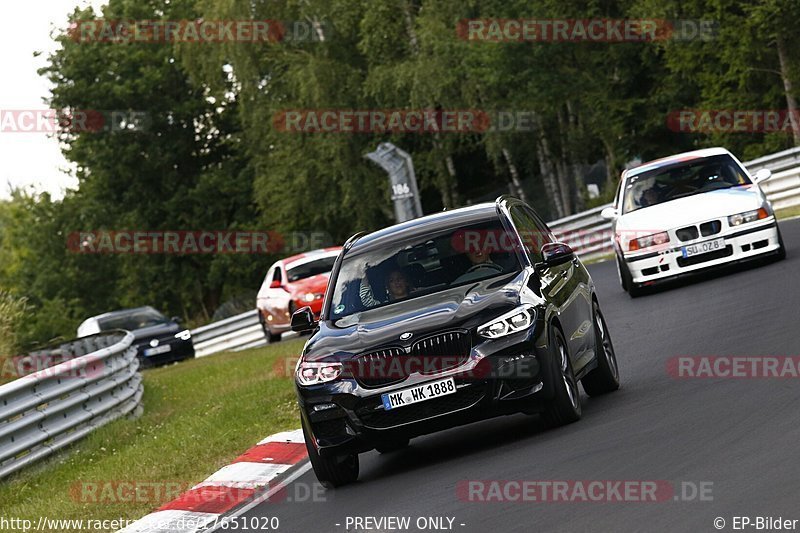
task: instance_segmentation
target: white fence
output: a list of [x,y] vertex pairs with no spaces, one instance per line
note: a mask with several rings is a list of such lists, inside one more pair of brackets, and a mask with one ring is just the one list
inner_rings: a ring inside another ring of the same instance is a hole
[[258,310],[250,311],[200,327],[191,331],[195,350],[196,357],[201,357],[224,351],[237,351],[265,345],[267,341],[258,317]]
[[[107,422],[135,411],[140,404],[143,390],[136,351],[132,346],[133,333],[117,331],[94,335],[62,344],[56,348],[37,351],[22,357],[9,360],[16,369],[39,370],[0,386],[0,479],[47,456],[81,438]],[[59,361],[52,367],[50,361]]]

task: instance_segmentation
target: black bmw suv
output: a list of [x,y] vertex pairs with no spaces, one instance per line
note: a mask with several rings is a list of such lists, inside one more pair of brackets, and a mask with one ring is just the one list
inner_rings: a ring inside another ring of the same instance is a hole
[[295,379],[306,445],[315,474],[325,486],[339,486],[356,480],[359,472],[358,454],[373,449],[386,452],[407,446],[410,438],[497,415],[516,412],[541,413],[552,426],[574,422],[582,416],[578,380],[591,397],[620,388],[615,352],[588,272],[567,244],[558,243],[546,225],[530,207],[513,197],[500,197],[497,201],[423,217],[368,234],[357,234],[348,240],[334,265],[319,322],[315,322],[309,307],[297,310],[292,317],[292,330],[312,333],[297,364]]

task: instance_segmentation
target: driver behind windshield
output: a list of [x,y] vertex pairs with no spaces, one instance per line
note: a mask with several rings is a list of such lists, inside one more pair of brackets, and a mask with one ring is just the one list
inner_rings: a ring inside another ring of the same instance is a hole
[[471,280],[485,277],[490,274],[496,274],[504,270],[501,266],[493,262],[489,253],[482,250],[469,247],[465,253],[471,264],[467,271],[456,279],[453,283],[456,284]]
[[654,185],[644,191],[641,196],[639,200],[639,205],[642,207],[646,207],[658,204],[661,201],[659,192]]

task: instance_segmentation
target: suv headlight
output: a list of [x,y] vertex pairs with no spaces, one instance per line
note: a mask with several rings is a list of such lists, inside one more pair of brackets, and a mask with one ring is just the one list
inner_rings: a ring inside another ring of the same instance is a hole
[[296,379],[300,384],[305,386],[323,383],[335,380],[340,377],[342,370],[342,364],[331,362],[301,362],[298,363],[296,370]]
[[670,238],[667,232],[661,232],[656,234],[646,236],[631,240],[629,243],[629,251],[633,251],[657,245],[665,244],[669,242]]
[[763,207],[756,210],[750,211],[729,216],[728,219],[730,226],[738,226],[742,224],[768,218],[770,213]]
[[187,329],[175,334],[174,337],[177,339],[184,340],[182,341],[187,341],[192,338],[191,337],[191,331]]
[[478,328],[478,334],[483,337],[493,339],[525,330],[529,328],[534,322],[536,318],[536,311],[534,306],[525,304],[483,325]]

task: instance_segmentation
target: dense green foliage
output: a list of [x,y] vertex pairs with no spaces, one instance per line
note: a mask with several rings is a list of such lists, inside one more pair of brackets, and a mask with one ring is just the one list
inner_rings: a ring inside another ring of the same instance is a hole
[[[800,35],[791,28],[800,13],[797,0],[575,0],[269,0],[111,0],[101,14],[76,9],[70,22],[92,19],[259,19],[302,21],[316,28],[314,40],[267,43],[79,43],[64,35],[44,74],[54,83],[52,108],[142,111],[148,114],[147,127],[135,132],[64,132],[61,136],[66,156],[75,164],[80,186],[60,201],[20,194],[0,207],[0,286],[33,305],[36,313],[21,332],[24,343],[71,335],[81,318],[117,307],[150,304],[191,319],[206,320],[224,300],[254,293],[272,257],[248,255],[183,256],[171,255],[82,255],[66,251],[65,240],[69,232],[105,229],[254,229],[328,232],[338,243],[354,232],[389,224],[393,215],[385,175],[363,157],[380,142],[392,141],[413,156],[425,212],[492,198],[506,192],[522,195],[551,219],[586,207],[585,176],[599,171],[606,195],[625,163],[704,146],[725,145],[745,160],[800,143],[791,133],[680,133],[667,128],[668,113],[684,109],[787,109],[795,105],[800,79]],[[531,131],[424,134],[283,133],[274,127],[275,114],[288,109],[342,109],[526,110],[535,118]],[[713,39],[618,43],[467,41],[455,29],[464,18],[634,18],[711,20],[717,29]]]

